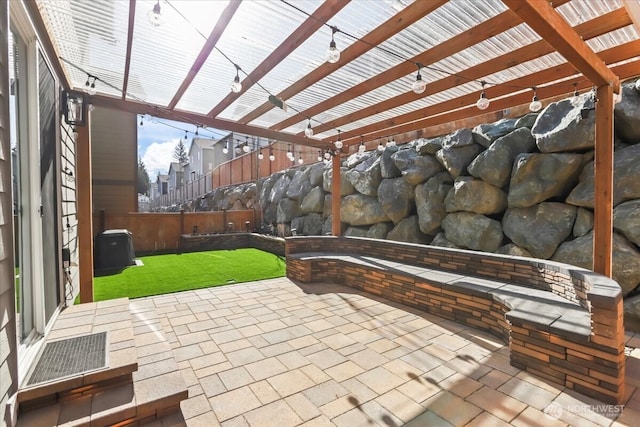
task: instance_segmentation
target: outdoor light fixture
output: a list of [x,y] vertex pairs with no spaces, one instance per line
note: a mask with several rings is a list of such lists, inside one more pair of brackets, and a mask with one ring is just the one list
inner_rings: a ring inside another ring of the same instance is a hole
[[293,161],[294,159],[294,155],[291,148],[291,145],[289,145],[288,150],[286,154],[286,157],[291,160]]
[[341,150],[343,147],[343,142],[341,141],[340,134],[340,132],[342,131],[338,130],[338,135],[337,139],[334,144],[334,145],[337,150]]
[[63,91],[62,98],[62,109],[66,123],[73,126],[85,126],[87,113],[86,108],[85,96],[81,92]]
[[358,152],[362,154],[363,153],[366,151],[366,147],[361,137],[361,141],[358,150]]
[[156,4],[151,11],[148,12],[147,17],[147,18],[149,22],[152,26],[157,27],[161,25],[163,21],[163,18],[161,14],[161,9],[160,5],[159,0],[158,0]]
[[396,146],[396,143],[394,138],[392,137],[387,141],[386,146],[387,147],[391,147]]
[[384,149],[384,147],[381,141],[379,141],[377,148],[378,151],[383,151]]
[[421,71],[420,71],[423,66],[422,64],[418,63],[417,62],[418,71],[416,77],[416,79],[412,86],[412,89],[414,93],[419,94],[423,93],[426,90],[427,84],[422,80]]
[[542,103],[538,100],[536,87],[532,87],[533,92],[534,94],[532,100],[532,101],[529,105],[529,110],[532,112],[537,112],[541,110],[542,108]]
[[225,142],[225,145],[222,151],[224,155],[228,154],[229,151],[228,142],[229,141]]
[[230,86],[233,93],[239,93],[242,89],[242,85],[240,82],[239,72],[240,70],[240,66],[236,64],[234,64],[234,65],[236,69],[236,76],[235,76],[233,81]]
[[330,160],[332,156],[332,154],[328,148],[327,150],[324,154],[324,159],[326,160]]
[[264,156],[261,148],[258,155],[258,159],[261,160],[263,160]]
[[326,52],[325,57],[326,61],[333,64],[338,62],[340,58],[340,52],[337,48],[334,38],[335,33],[339,31],[337,27],[333,26],[335,27],[331,27],[332,31],[332,35],[330,44],[328,49]]
[[579,92],[577,88],[577,83],[573,82],[575,83],[573,83],[574,89],[573,95],[574,99],[579,97]]
[[310,137],[313,136],[314,132],[311,125],[311,121],[310,118],[309,118],[307,127],[305,128],[304,132],[306,137]]
[[248,138],[248,136],[246,136],[245,139],[245,143],[242,148],[242,150],[244,153],[248,153],[250,150]]
[[275,159],[275,155],[274,155],[272,150],[270,150],[269,159],[270,161],[274,161]]
[[484,88],[486,84],[486,82],[485,81],[481,81],[482,89],[480,97],[477,102],[476,105],[479,110],[485,110],[489,107],[490,103],[489,99],[486,96],[485,90]]
[[304,161],[302,157],[302,153],[300,150],[299,153],[298,164],[303,164]]
[[95,95],[96,91],[95,87],[97,86],[95,84],[97,77],[87,74],[87,79],[85,83],[85,89],[87,93],[91,95]]
[[322,151],[320,150],[318,150],[318,155],[317,159],[319,163],[321,161],[323,160]]

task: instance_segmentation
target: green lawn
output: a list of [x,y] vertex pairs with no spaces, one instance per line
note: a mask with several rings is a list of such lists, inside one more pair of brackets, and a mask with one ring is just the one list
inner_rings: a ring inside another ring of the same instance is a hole
[[139,258],[145,265],[129,267],[118,273],[94,278],[94,300],[98,301],[124,297],[134,298],[243,282],[279,277],[285,276],[285,261],[276,255],[255,249],[239,249],[233,250],[198,252],[192,253],[148,256]]

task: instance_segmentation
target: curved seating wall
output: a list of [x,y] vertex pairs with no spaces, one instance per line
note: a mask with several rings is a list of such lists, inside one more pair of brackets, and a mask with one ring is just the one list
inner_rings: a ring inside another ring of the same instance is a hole
[[290,279],[305,282],[336,282],[379,295],[391,300],[494,333],[509,343],[511,352],[511,364],[539,376],[607,402],[621,403],[624,396],[624,330],[622,320],[622,298],[620,286],[611,279],[584,269],[564,264],[534,259],[374,239],[329,236],[325,237],[294,237],[286,239],[287,275]]

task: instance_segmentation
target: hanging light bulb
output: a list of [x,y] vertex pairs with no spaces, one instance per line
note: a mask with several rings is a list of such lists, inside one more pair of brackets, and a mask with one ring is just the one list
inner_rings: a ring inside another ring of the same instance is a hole
[[338,135],[337,139],[334,144],[334,145],[337,150],[341,150],[342,149],[344,145],[342,141],[341,140],[340,134],[341,132],[342,131],[338,130]]
[[485,110],[489,107],[490,103],[489,99],[486,96],[485,90],[484,88],[486,84],[486,82],[485,81],[481,81],[482,89],[480,97],[477,102],[476,105],[479,110]]
[[229,153],[229,151],[228,142],[226,142],[224,147],[222,151],[225,155]]
[[531,112],[537,112],[541,110],[542,108],[542,103],[538,100],[536,87],[532,87],[532,89],[534,93],[532,100],[533,101],[529,104],[529,108]]
[[249,144],[248,141],[248,137],[249,136],[245,137],[245,142],[242,148],[242,150],[244,153],[248,153],[250,150]]
[[383,151],[384,149],[384,147],[381,141],[379,141],[377,148],[378,151]]
[[87,75],[87,80],[85,82],[85,91],[88,92],[89,92],[91,83],[90,80],[92,76],[88,74]]
[[195,135],[195,137],[198,137],[199,135],[199,131],[198,133],[199,127],[198,125],[196,128]]
[[393,137],[392,137],[387,141],[386,146],[387,147],[392,147],[396,145],[396,143]]
[[363,153],[366,151],[366,147],[363,140],[362,141],[362,137],[361,140],[360,144],[358,148],[358,152],[362,154]]
[[289,145],[288,150],[286,154],[287,158],[293,161],[294,157],[294,155],[291,148],[291,145]]
[[640,91],[640,78],[636,80],[634,86],[637,91]]
[[309,118],[307,127],[305,128],[304,132],[306,137],[310,137],[313,136],[314,132],[311,126],[311,122],[310,118]]
[[264,156],[261,148],[258,155],[258,159],[261,160],[265,159],[264,158]]
[[239,93],[242,89],[242,85],[240,82],[239,72],[240,68],[239,65],[235,64],[234,65],[236,69],[236,76],[235,76],[233,81],[230,86],[233,93]]
[[77,142],[78,137],[79,135],[74,126],[73,130],[72,135],[74,141]]
[[139,125],[140,126],[142,127],[144,125],[143,120],[141,117]]
[[323,160],[322,151],[320,150],[318,150],[318,155],[317,159],[319,163],[321,161]]
[[324,159],[326,160],[330,160],[331,158],[331,152],[327,149],[325,153],[324,154]]
[[185,141],[183,142],[187,143],[188,139],[188,134],[186,130],[185,131],[185,135],[184,139]]
[[149,22],[152,26],[157,27],[161,25],[163,21],[163,18],[161,14],[161,9],[160,5],[159,0],[158,0],[156,4],[151,11],[148,12],[147,17],[147,18]]
[[90,103],[89,105],[88,103],[88,109],[91,113],[92,112],[95,110],[95,106],[94,105]]
[[337,63],[340,58],[340,52],[337,48],[334,38],[335,33],[339,31],[337,27],[332,27],[332,35],[330,44],[328,50],[326,51],[325,58],[327,62],[332,63]]
[[412,88],[413,92],[417,94],[421,94],[425,91],[427,86],[426,82],[422,80],[421,72],[422,64],[418,63],[417,62],[418,71],[416,77],[416,79],[412,86]]
[[303,160],[301,151],[299,151],[298,165],[299,164],[303,164],[304,162],[304,160]]
[[272,150],[270,150],[269,159],[269,160],[273,162],[275,159],[275,155],[274,155]]
[[575,81],[573,84],[574,89],[572,97],[575,101],[580,95],[580,94],[577,88],[577,84]]

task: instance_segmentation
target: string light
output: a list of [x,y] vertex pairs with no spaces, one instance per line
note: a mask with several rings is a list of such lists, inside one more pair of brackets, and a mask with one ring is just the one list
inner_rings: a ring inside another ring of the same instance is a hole
[[225,155],[229,153],[229,146],[228,142],[229,141],[225,142],[225,145],[222,151]]
[[304,132],[306,137],[310,137],[313,136],[314,132],[311,125],[311,119],[309,118],[307,127],[305,128]]
[[286,157],[292,161],[295,159],[294,155],[291,148],[291,145],[289,145],[288,148],[288,150],[286,154]]
[[318,156],[317,158],[318,162],[322,161],[323,159],[322,151],[320,150],[318,150]]
[[188,132],[185,130],[184,142],[187,143],[188,139]]
[[258,155],[258,159],[261,160],[265,159],[264,158],[264,156],[261,148]]
[[574,82],[573,84],[574,88],[573,96],[574,98],[578,98],[580,94],[579,93],[578,89],[577,88],[577,83]]
[[269,159],[272,163],[275,159],[275,156],[272,149],[270,149]]
[[95,84],[97,77],[90,75],[92,74],[87,74],[87,79],[85,83],[85,89],[87,93],[91,95],[95,95],[96,93],[96,84]]
[[423,69],[423,65],[419,63],[417,63],[418,71],[416,77],[416,79],[412,86],[412,88],[413,92],[417,94],[421,94],[425,91],[427,86],[426,82],[422,79],[421,70],[422,67]]
[[339,31],[337,27],[331,26],[332,32],[331,41],[328,50],[326,51],[325,58],[327,62],[332,63],[337,63],[340,58],[340,52],[337,48],[335,40],[334,35]]
[[244,153],[248,153],[250,150],[248,138],[248,136],[245,136],[245,142],[242,148],[242,150]]
[[302,157],[302,151],[299,151],[298,165],[299,164],[303,164],[304,161]]
[[386,146],[387,147],[391,147],[396,146],[396,142],[393,136],[387,141]]
[[337,150],[341,150],[343,147],[343,143],[341,140],[340,134],[341,132],[342,131],[338,130],[338,135],[337,139],[334,144],[334,145]]
[[143,120],[143,118],[141,117],[139,125],[141,127],[144,125]]
[[149,22],[152,26],[156,27],[160,26],[163,22],[163,18],[161,14],[161,8],[160,4],[158,0],[151,11],[148,12],[147,17],[147,18]]
[[542,103],[538,100],[536,87],[532,87],[533,93],[532,101],[529,105],[529,110],[532,112],[537,112],[541,110],[542,108]]
[[479,110],[485,110],[489,107],[490,103],[489,99],[486,97],[485,88],[486,83],[485,81],[481,81],[482,89],[480,97],[477,102],[476,105]]
[[240,69],[241,69],[239,65],[235,64],[234,65],[236,69],[236,76],[235,76],[233,81],[230,86],[233,93],[239,93],[242,89],[242,85],[240,81],[239,73]]
[[634,86],[637,91],[640,91],[640,78],[636,80]]
[[366,147],[364,143],[363,139],[361,136],[360,146],[359,144],[358,152],[362,154],[363,153],[366,151]]
[[324,158],[326,161],[331,159],[332,154],[331,153],[329,149],[327,149],[324,154]]

